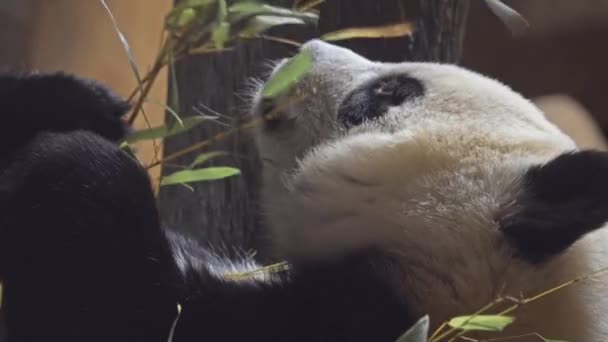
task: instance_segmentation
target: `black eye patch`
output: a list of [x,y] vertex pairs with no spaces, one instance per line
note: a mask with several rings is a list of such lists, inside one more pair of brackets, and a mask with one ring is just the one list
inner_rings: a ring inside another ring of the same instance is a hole
[[389,107],[396,106],[424,95],[425,89],[420,81],[406,75],[392,75],[376,79],[360,87],[348,95],[339,107],[337,118],[340,123],[347,127],[351,127],[359,125],[364,122],[372,120],[382,116],[388,111]]

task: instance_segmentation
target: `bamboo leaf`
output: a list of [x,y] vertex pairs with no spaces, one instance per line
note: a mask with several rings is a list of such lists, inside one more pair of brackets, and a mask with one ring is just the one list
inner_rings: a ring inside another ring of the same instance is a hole
[[[126,54],[131,68],[136,79],[141,96],[144,96],[143,81],[139,73],[137,65],[133,54],[129,44],[126,38],[120,29],[118,23],[111,10],[105,1],[106,0],[99,0],[106,11],[110,19],[114,29],[121,43]],[[141,110],[144,115],[146,115],[144,110],[142,106]]]
[[227,18],[228,14],[228,6],[226,0],[216,0],[217,2],[217,15],[216,20],[218,23],[225,22]]
[[285,17],[266,15],[262,15],[254,17],[248,21],[244,28],[239,31],[239,36],[246,38],[253,38],[271,28],[276,26],[287,25],[306,25],[305,21],[299,18],[289,17]]
[[221,151],[212,151],[214,152],[210,152],[198,155],[194,160],[189,166],[188,168],[192,169],[193,168],[202,164],[213,158],[220,156],[228,155],[228,153]]
[[520,14],[502,2],[498,0],[485,0],[490,9],[507,27],[511,31],[513,35],[519,35],[525,32],[530,26],[526,19]]
[[172,125],[168,132],[169,136],[175,135],[189,130],[199,125],[203,122],[208,119],[208,117],[200,116],[193,116],[182,119],[181,123],[177,122]]
[[217,180],[234,176],[240,174],[240,170],[232,167],[209,167],[207,168],[192,170],[185,170],[179,171],[165,177],[161,181],[161,186],[180,184],[185,184],[197,182]]
[[125,140],[125,142],[130,143],[146,140],[158,139],[163,138],[167,136],[168,130],[166,126],[158,126],[160,127],[155,127],[147,129],[139,130],[130,134]]
[[195,20],[197,15],[197,11],[193,8],[184,8],[180,10],[174,11],[170,13],[167,19],[167,25],[175,29],[183,28],[191,24]]
[[132,51],[128,42],[126,38],[120,29],[118,24],[111,10],[104,0],[100,0],[110,19],[114,29],[127,55],[131,68],[137,79],[138,84],[141,88],[143,82],[138,70]]
[[178,111],[174,110],[172,106],[156,101],[151,101],[149,100],[145,102],[147,102],[161,107],[167,111],[174,119],[178,124],[183,125],[183,122],[180,116],[177,112]]
[[215,26],[212,32],[212,40],[215,48],[219,49],[223,49],[225,45],[230,39],[230,31],[231,25],[227,22],[221,22]]
[[124,141],[119,146],[120,149],[124,151],[132,157],[136,159],[136,155],[132,148],[129,144],[128,142]]
[[126,142],[131,143],[138,141],[164,138],[176,135],[189,130],[199,125],[208,118],[201,116],[193,116],[184,119],[180,122],[175,123],[169,127],[165,125],[137,131],[129,135],[125,140]]
[[429,325],[429,316],[427,315],[422,318],[410,328],[402,336],[398,338],[396,342],[427,342],[428,337]]
[[287,91],[301,80],[312,68],[312,56],[307,51],[302,51],[288,62],[266,82],[262,94],[263,97],[268,99],[275,98]]
[[298,18],[309,24],[316,25],[318,22],[318,15],[308,12],[302,12],[280,7],[272,6],[267,4],[247,1],[242,1],[235,3],[228,8],[228,21],[234,24],[243,20],[256,16],[265,15],[269,15],[281,17],[287,17]]
[[174,32],[182,32],[188,27],[196,22],[207,21],[213,16],[213,10],[217,4],[217,0],[187,0],[182,2],[172,10],[168,14],[165,19],[165,25],[168,30]]
[[173,322],[170,329],[168,338],[167,342],[173,342],[174,336],[178,321],[179,321],[181,315],[182,309],[181,303],[180,305],[178,302],[177,307],[177,313],[176,317]]
[[175,42],[172,38],[168,38],[168,54],[167,52],[169,70],[168,70],[170,82],[169,97],[169,104],[166,108],[174,117],[182,125],[181,117],[172,108],[179,110],[180,106],[179,84],[177,80],[176,65],[174,46]]
[[349,28],[328,33],[322,36],[321,39],[328,41],[335,41],[360,38],[389,38],[407,36],[411,35],[414,30],[413,24],[408,22],[394,24],[374,27],[361,27]]
[[511,316],[493,315],[476,315],[474,316],[461,316],[451,319],[448,323],[450,327],[466,331],[486,331],[499,332],[509,325],[513,323],[515,319]]
[[327,0],[316,0],[302,1],[296,0],[294,6],[297,10],[302,11],[309,11],[313,10],[318,6],[325,2]]

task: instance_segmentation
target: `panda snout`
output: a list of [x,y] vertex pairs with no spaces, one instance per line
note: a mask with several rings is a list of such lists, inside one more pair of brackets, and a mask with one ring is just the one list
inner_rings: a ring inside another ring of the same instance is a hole
[[422,97],[425,91],[424,87],[420,81],[407,75],[391,75],[371,80],[356,89],[346,96],[339,107],[337,117],[338,122],[347,128],[357,126],[367,121],[372,121],[385,115],[390,107],[398,106],[406,102]]

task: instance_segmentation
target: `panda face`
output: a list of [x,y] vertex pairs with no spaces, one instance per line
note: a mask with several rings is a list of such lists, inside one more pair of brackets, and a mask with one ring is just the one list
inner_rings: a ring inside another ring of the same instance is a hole
[[[516,180],[529,166],[549,160],[562,152],[575,149],[574,143],[547,120],[535,106],[502,84],[458,67],[428,63],[411,63],[389,64],[372,62],[348,50],[318,41],[311,41],[303,47],[313,58],[314,66],[307,78],[289,95],[292,101],[276,120],[269,121],[258,133],[257,140],[264,160],[268,161],[265,168],[265,203],[271,224],[277,227],[279,240],[297,234],[298,245],[306,242],[302,234],[311,234],[317,241],[319,231],[311,227],[333,223],[324,233],[355,237],[359,234],[351,227],[362,218],[366,225],[377,226],[378,216],[406,216],[405,222],[419,219],[419,213],[428,221],[429,216],[453,220],[452,212],[471,212],[470,220],[481,221],[486,229],[502,204],[509,201],[509,196],[517,191]],[[358,237],[367,243],[383,238],[384,226]],[[286,223],[302,215],[309,228],[286,228]],[[271,109],[273,104],[264,103],[258,99],[254,109],[259,115]],[[321,253],[331,253],[335,246],[327,246]],[[461,203],[467,203],[471,208],[461,208]],[[391,229],[388,235],[393,237],[396,231]],[[340,239],[328,238],[329,243]],[[290,241],[290,253],[294,252]]]
[[[513,213],[525,188],[523,178],[531,167],[545,163],[565,152],[576,149],[575,144],[544,117],[534,105],[498,82],[455,66],[426,63],[406,63],[392,64],[372,62],[348,50],[313,40],[302,47],[313,57],[313,68],[304,81],[286,97],[292,100],[275,120],[269,121],[258,131],[257,140],[265,165],[264,208],[272,233],[277,254],[290,260],[308,261],[339,257],[345,253],[366,248],[379,248],[401,256],[405,270],[390,273],[390,281],[408,293],[407,303],[437,313],[448,307],[476,309],[486,304],[505,290],[518,293],[531,291],[525,284],[537,284],[546,274],[533,263],[520,257],[516,247],[506,239],[501,226],[504,219]],[[253,108],[258,116],[278,105],[262,101],[259,94]],[[285,97],[276,101],[284,104]]]

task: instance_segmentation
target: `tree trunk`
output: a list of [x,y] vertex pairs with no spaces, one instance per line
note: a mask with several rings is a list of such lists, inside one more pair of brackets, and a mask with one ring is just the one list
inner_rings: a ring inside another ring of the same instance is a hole
[[[217,142],[210,150],[229,152],[229,154],[212,160],[208,165],[231,166],[239,168],[243,174],[224,180],[192,184],[193,190],[183,186],[172,186],[162,187],[159,193],[159,204],[162,221],[170,228],[190,233],[195,237],[217,248],[232,246],[227,252],[231,253],[235,248],[248,250],[257,245],[261,235],[258,205],[261,163],[249,131],[238,134]],[[211,121],[194,130],[165,140],[164,155],[180,150],[238,125],[247,119],[247,80],[266,71],[268,61],[294,53],[295,49],[284,44],[260,40],[239,42],[233,51],[223,53],[192,56],[176,63],[176,84],[169,85],[177,88],[179,95],[179,109],[182,116],[194,115],[198,109],[211,115],[208,108],[222,114],[217,123]],[[197,152],[163,166],[162,174],[166,175],[180,169],[178,165],[188,165]],[[281,30],[280,35],[287,34],[303,40],[302,34],[291,33],[302,28]],[[291,0],[275,0],[273,4],[285,6],[291,5]],[[312,37],[315,32],[303,32]],[[205,153],[209,150],[202,150],[198,153]]]
[[457,63],[461,55],[469,4],[469,0],[393,0],[371,1],[327,0],[321,8],[322,14],[320,24],[320,29],[322,33],[348,27],[385,25],[405,21],[414,23],[416,30],[412,38],[408,37],[385,39],[361,39],[346,41],[340,44],[374,60],[398,62],[406,60],[411,61],[433,61],[451,63]]
[[[260,162],[251,137],[246,131],[236,136],[218,143],[211,150],[229,151],[232,155],[214,160],[213,164],[237,166],[242,170],[242,176],[215,182],[194,184],[194,192],[181,185],[161,188],[159,200],[162,218],[167,225],[175,229],[187,231],[215,246],[234,246],[246,249],[257,248],[265,235],[259,212]],[[378,39],[365,39],[343,42],[344,45],[371,59],[386,61],[419,60],[449,62],[456,63],[460,55],[469,0],[385,0],[379,1],[327,0],[321,7],[320,34],[346,27],[380,25],[411,19],[418,29],[412,38]],[[177,83],[169,86],[178,88],[180,96],[179,102],[182,115],[192,114],[194,107],[205,105],[229,117],[233,125],[243,120],[243,113],[238,110],[243,104],[234,93],[242,89],[248,77],[259,75],[265,62],[269,59],[283,57],[293,50],[277,43],[265,42],[248,42],[239,44],[234,51],[216,55],[194,56],[177,64]],[[212,136],[227,128],[217,124],[210,123],[195,131],[167,139],[164,153],[169,154]],[[277,34],[292,36],[302,28],[281,28]],[[165,165],[162,171],[165,175],[176,170],[172,165]],[[306,32],[298,35],[301,39],[311,37],[320,32]],[[192,156],[177,160],[177,164],[188,164]],[[291,1],[283,0],[277,4],[290,5]]]

